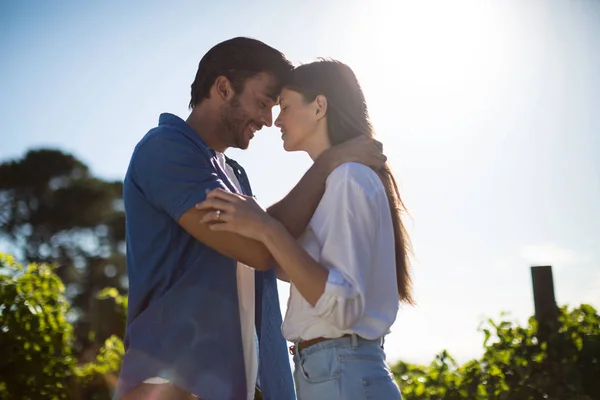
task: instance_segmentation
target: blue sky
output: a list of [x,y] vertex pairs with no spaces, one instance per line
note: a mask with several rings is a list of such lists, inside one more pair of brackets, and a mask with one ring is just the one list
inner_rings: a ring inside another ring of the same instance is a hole
[[[216,42],[238,35],[256,37],[283,51],[294,62],[308,62],[319,56],[338,58],[352,66],[361,81],[377,132],[394,167],[411,217],[407,222],[414,241],[416,307],[402,309],[386,343],[389,359],[427,362],[445,347],[461,362],[481,354],[482,335],[476,331],[480,321],[505,311],[522,323],[533,313],[530,265],[553,264],[557,302],[572,305],[587,302],[600,307],[600,101],[600,3],[592,1],[437,1],[359,1],[252,2],[184,2],[130,1],[77,2],[57,1],[0,2],[0,117],[3,122],[0,161],[21,157],[28,148],[50,146],[68,150],[90,165],[94,173],[105,178],[122,179],[133,147],[164,111],[187,117],[190,85],[201,57]],[[248,151],[229,151],[246,168],[258,198],[266,206],[285,195],[311,163],[306,155],[284,153],[277,128],[261,130]],[[281,299],[284,306],[288,287],[281,283]]]

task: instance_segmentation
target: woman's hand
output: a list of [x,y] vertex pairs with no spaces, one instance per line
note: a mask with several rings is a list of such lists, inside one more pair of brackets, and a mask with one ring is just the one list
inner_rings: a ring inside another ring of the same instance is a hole
[[215,189],[207,195],[206,200],[195,205],[196,209],[208,211],[199,222],[208,224],[211,230],[233,232],[246,237],[260,241],[263,241],[264,235],[268,229],[278,222],[269,216],[263,208],[251,197],[233,193],[220,189]]
[[220,189],[215,189],[208,194],[206,200],[196,205],[196,209],[208,211],[199,221],[208,225],[211,230],[232,232],[262,242],[285,274],[285,277],[296,286],[304,298],[314,307],[324,292],[329,272],[326,268],[317,263],[296,241],[292,235],[276,220],[268,215],[252,197],[236,194]]

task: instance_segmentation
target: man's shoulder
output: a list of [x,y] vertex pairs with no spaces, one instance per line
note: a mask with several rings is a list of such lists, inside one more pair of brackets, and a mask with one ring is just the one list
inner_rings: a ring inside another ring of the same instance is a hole
[[214,167],[210,161],[212,155],[207,147],[199,139],[198,141],[174,127],[166,125],[159,125],[149,130],[136,145],[132,153],[124,181],[125,186],[133,185],[137,186],[153,182],[160,182],[155,178],[170,179],[176,177],[183,178],[182,174],[197,174],[202,170],[211,171]]
[[210,149],[205,145],[203,141],[188,134],[175,126],[167,125],[159,125],[149,130],[136,145],[130,161],[135,162],[136,159],[149,157],[153,159],[160,159],[178,157],[195,154],[203,160],[208,160],[211,156]]
[[[188,143],[192,142],[191,138],[185,135],[181,130],[176,127],[168,125],[158,125],[158,126],[151,128],[139,141],[136,146],[136,150],[139,151],[143,148],[157,146],[162,146],[168,143],[176,142],[183,143]],[[202,144],[200,141],[198,144]]]

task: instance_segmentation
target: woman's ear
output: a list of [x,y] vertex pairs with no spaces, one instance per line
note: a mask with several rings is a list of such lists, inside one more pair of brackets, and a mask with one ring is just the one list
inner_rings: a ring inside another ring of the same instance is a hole
[[325,117],[327,112],[327,105],[328,107],[327,99],[326,97],[322,95],[318,95],[315,100],[316,104],[316,111],[317,119],[321,119]]

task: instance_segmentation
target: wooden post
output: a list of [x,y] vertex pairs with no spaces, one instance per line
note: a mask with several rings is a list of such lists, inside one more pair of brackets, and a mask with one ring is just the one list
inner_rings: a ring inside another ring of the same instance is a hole
[[555,299],[552,270],[552,266],[533,266],[531,269],[535,311],[535,317],[538,322],[540,335],[542,340],[547,339],[547,335],[552,333],[558,327],[558,310]]

